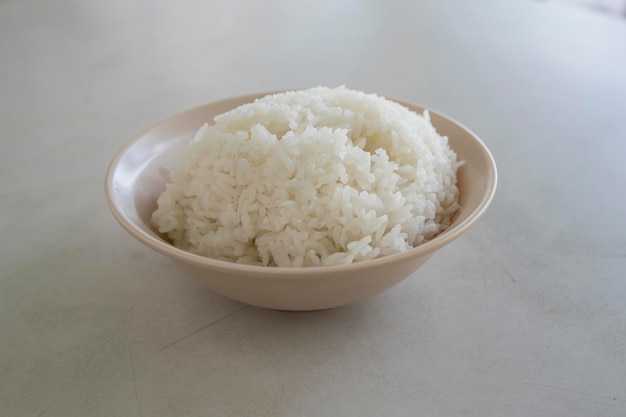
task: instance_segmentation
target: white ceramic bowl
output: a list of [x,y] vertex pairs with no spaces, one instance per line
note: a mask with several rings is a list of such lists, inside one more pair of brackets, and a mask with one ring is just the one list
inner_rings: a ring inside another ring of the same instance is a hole
[[[484,213],[493,198],[497,181],[496,166],[490,153],[480,139],[466,128],[448,117],[431,110],[431,121],[441,135],[448,136],[450,145],[465,164],[458,170],[458,185],[460,192],[460,209],[454,222],[446,231],[427,243],[403,253],[347,265],[326,267],[284,268],[242,265],[198,256],[176,248],[157,232],[150,222],[151,214],[156,208],[157,197],[164,189],[169,173],[189,141],[203,124],[212,121],[212,117],[266,94],[255,94],[218,101],[187,110],[165,119],[136,136],[117,153],[107,171],[105,189],[107,202],[115,218],[131,235],[150,248],[172,259],[183,271],[196,278],[212,290],[227,297],[257,306],[285,310],[315,310],[343,306],[366,298],[390,288],[412,274],[440,248],[452,242],[470,229]],[[423,110],[421,106],[395,100],[419,113]]]

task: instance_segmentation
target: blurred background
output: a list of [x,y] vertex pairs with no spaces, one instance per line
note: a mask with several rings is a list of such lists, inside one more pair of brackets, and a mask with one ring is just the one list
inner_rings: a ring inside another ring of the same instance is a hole
[[580,7],[597,12],[619,15],[626,18],[626,1],[622,0],[544,0],[555,3],[560,3]]

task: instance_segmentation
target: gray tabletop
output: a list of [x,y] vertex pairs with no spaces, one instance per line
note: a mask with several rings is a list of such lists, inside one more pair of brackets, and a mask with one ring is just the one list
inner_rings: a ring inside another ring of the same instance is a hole
[[[567,416],[626,416],[626,220],[626,21],[535,1],[289,2],[178,1],[172,2],[1,0],[0,7],[0,199],[2,243],[0,263],[0,416]],[[501,176],[496,197],[484,219],[464,237],[439,252],[412,277],[387,292],[350,307],[311,313],[286,313],[250,307],[218,296],[182,275],[169,260],[140,245],[119,227],[106,207],[103,194],[104,171],[111,157],[132,135],[171,113],[219,98],[268,90],[342,85],[423,104],[446,113],[474,130],[492,150]]]

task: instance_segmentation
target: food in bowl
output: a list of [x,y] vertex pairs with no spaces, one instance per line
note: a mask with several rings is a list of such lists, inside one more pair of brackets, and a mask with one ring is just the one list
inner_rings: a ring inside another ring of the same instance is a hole
[[246,264],[285,267],[299,267],[347,264],[403,252],[430,240],[448,228],[459,206],[456,172],[461,163],[445,137],[437,133],[427,111],[418,114],[397,103],[378,96],[340,87],[333,89],[318,87],[312,89],[269,95],[215,117],[212,125],[205,125],[198,131],[170,176],[171,180],[158,199],[152,222],[178,248],[211,258]]
[[[169,172],[175,167],[197,129],[215,116],[264,96],[259,94],[251,94],[212,102],[175,114],[136,135],[116,153],[107,170],[105,184],[106,201],[114,217],[127,232],[148,248],[171,259],[185,275],[191,276],[213,291],[229,298],[257,306],[282,310],[309,311],[343,306],[366,299],[397,284],[413,274],[442,248],[452,243],[468,231],[482,218],[494,197],[497,183],[497,171],[494,159],[483,142],[465,126],[436,111],[430,111],[431,121],[441,135],[448,137],[450,146],[464,163],[457,171],[458,208],[449,227],[430,241],[406,251],[361,262],[337,265],[313,267],[271,267],[228,262],[199,255],[178,248],[152,224],[151,217],[157,206],[157,200],[169,180]],[[400,102],[420,115],[425,111],[423,107],[407,102]],[[157,262],[153,257],[147,257],[147,262]],[[446,261],[455,262],[453,256]]]

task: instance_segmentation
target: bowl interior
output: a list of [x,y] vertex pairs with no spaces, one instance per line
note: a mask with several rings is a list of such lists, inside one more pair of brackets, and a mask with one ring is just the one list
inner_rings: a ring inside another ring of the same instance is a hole
[[[250,102],[264,94],[259,94],[228,99],[200,106],[177,114],[157,124],[138,135],[117,154],[110,166],[107,175],[107,199],[114,215],[129,232],[142,241],[155,239],[170,246],[169,242],[151,225],[151,216],[156,208],[156,201],[169,179],[169,170],[174,167],[189,141],[204,123],[211,123],[215,116],[242,104]],[[436,242],[445,240],[446,235],[463,232],[480,217],[488,205],[495,191],[496,173],[494,161],[484,144],[468,129],[449,118],[430,110],[431,120],[439,133],[448,137],[450,146],[465,163],[459,170],[457,176],[460,193],[459,197],[460,209],[451,227],[427,244],[416,249],[428,245],[440,247]],[[417,112],[423,112],[423,107],[398,100],[397,101]]]

